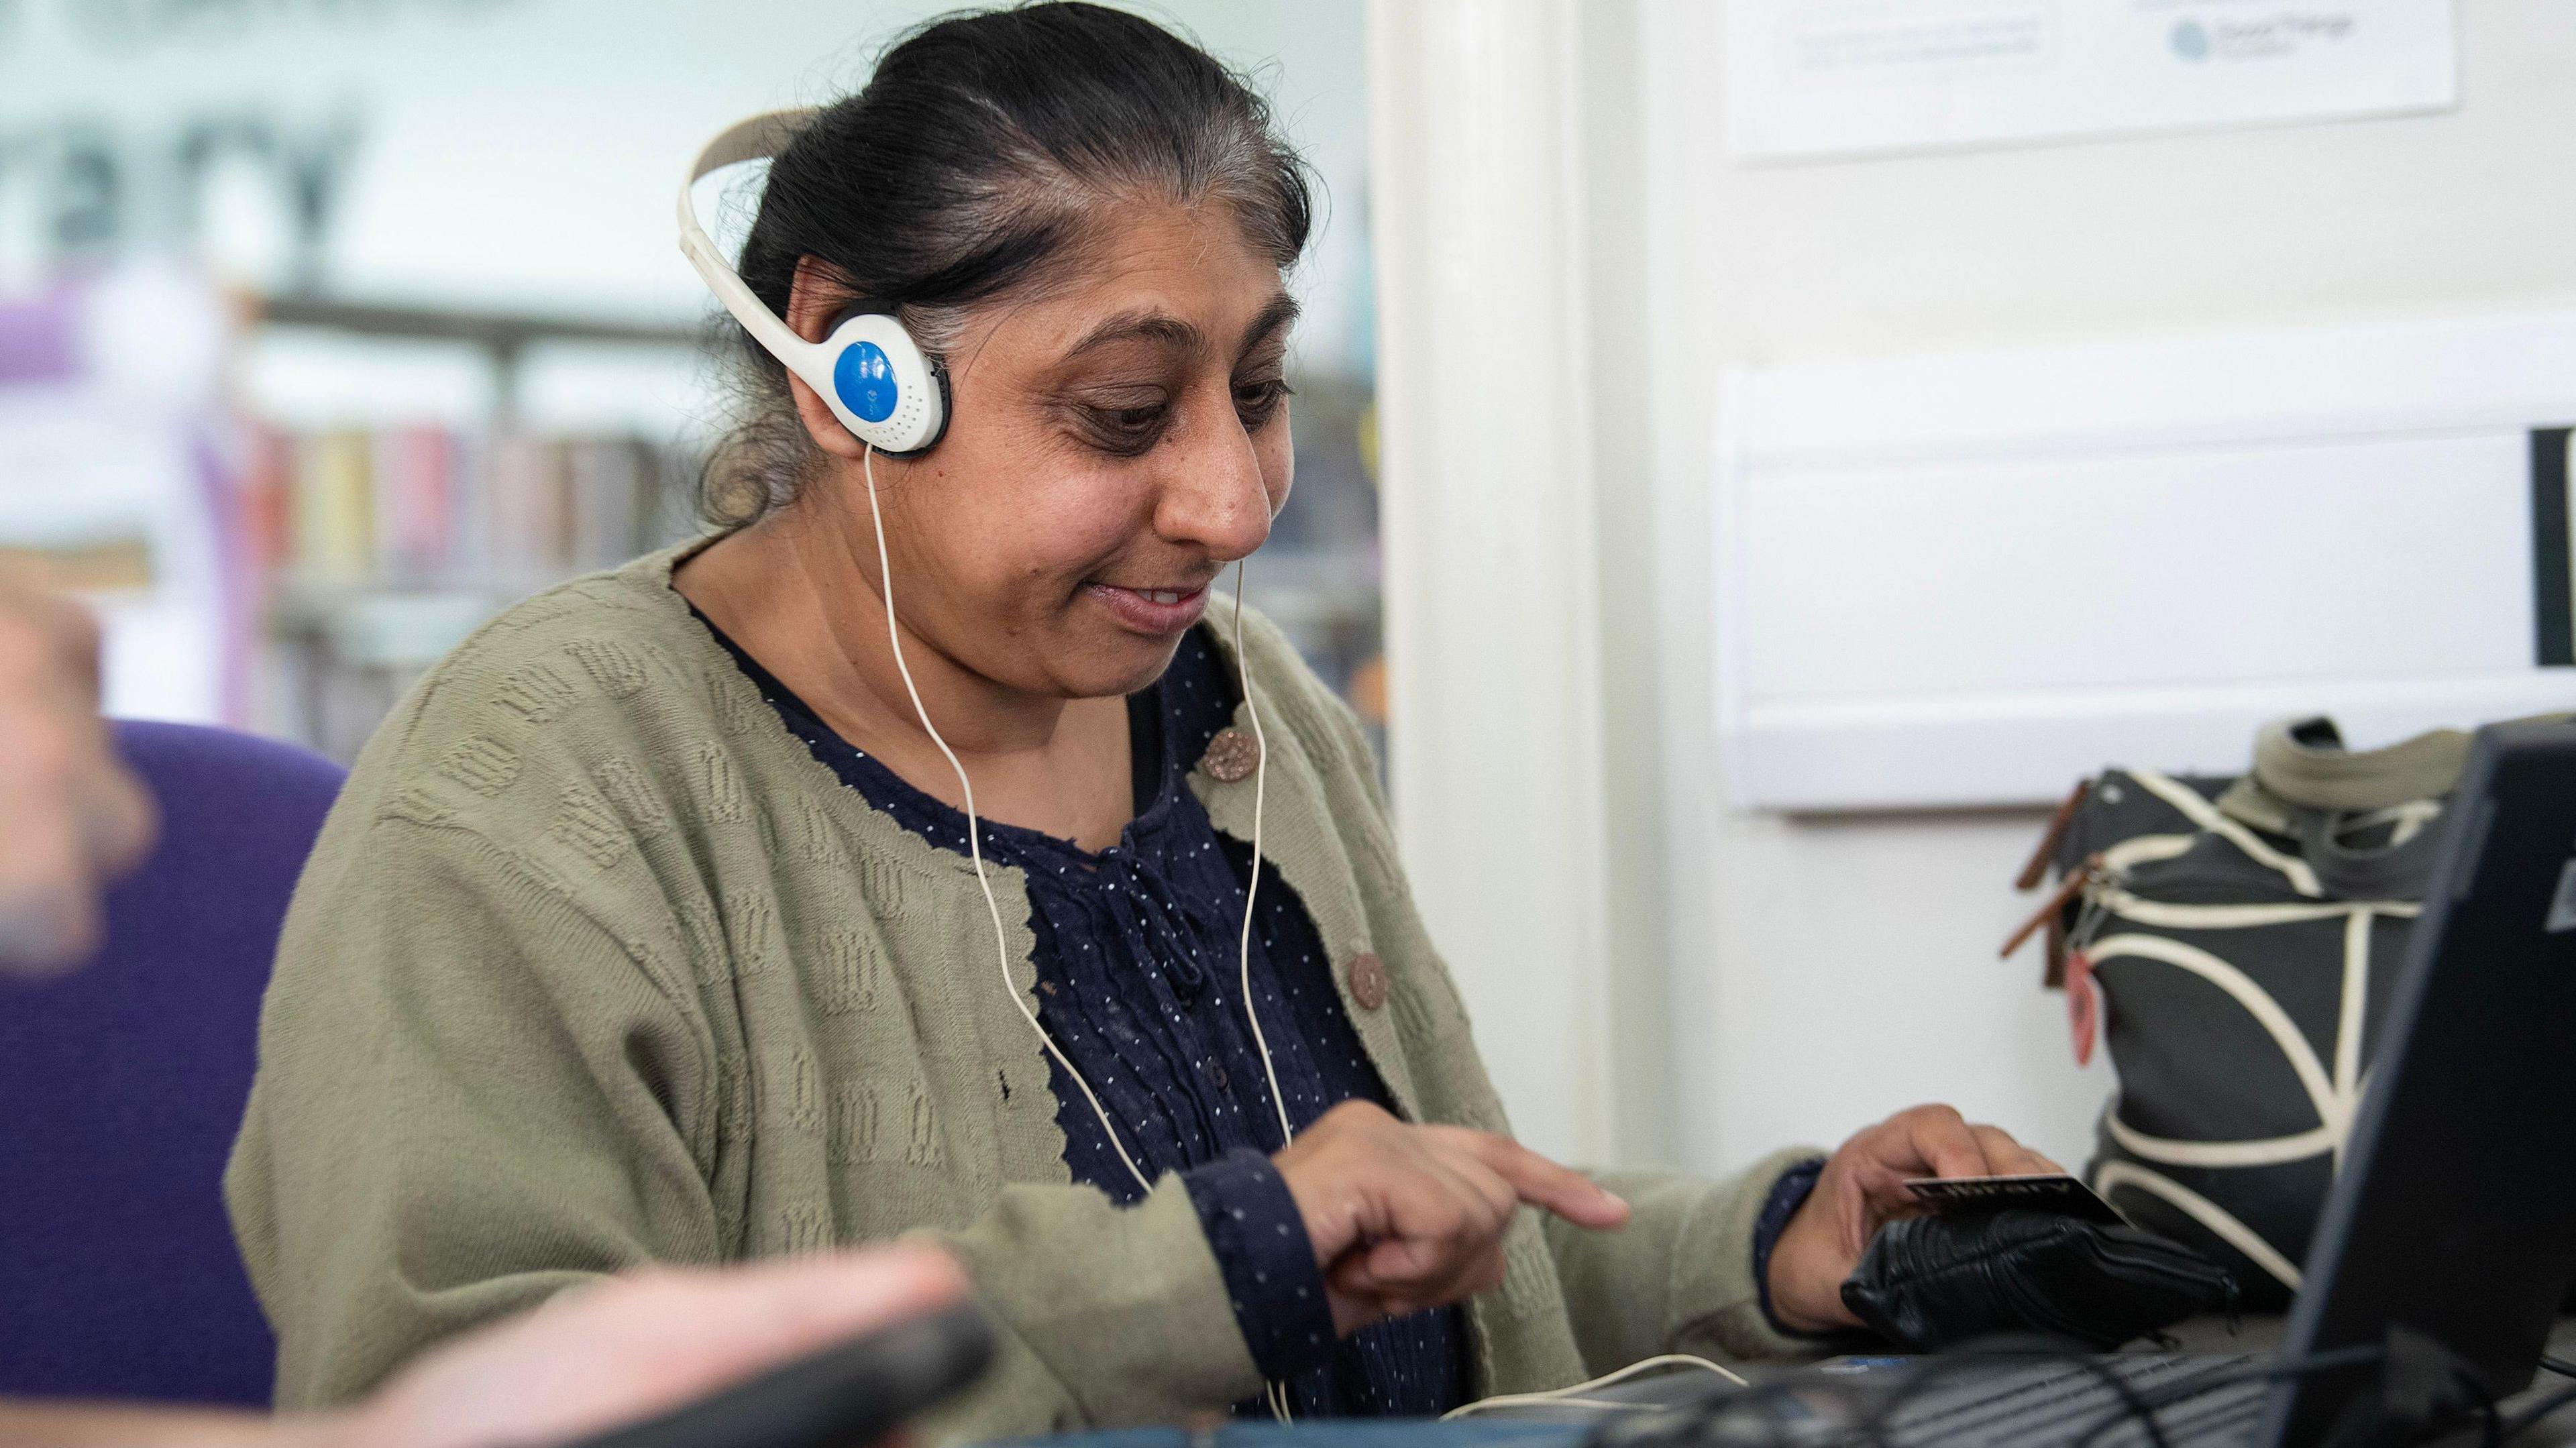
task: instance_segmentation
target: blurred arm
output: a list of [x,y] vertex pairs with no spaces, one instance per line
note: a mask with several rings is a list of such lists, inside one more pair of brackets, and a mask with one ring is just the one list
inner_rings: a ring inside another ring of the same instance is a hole
[[955,1263],[933,1249],[915,1246],[854,1251],[731,1270],[648,1270],[557,1298],[539,1309],[435,1351],[353,1410],[272,1417],[252,1413],[74,1404],[0,1404],[0,1442],[18,1448],[501,1448],[505,1445],[556,1443],[653,1417],[814,1352],[962,1299],[965,1281]]
[[95,624],[78,604],[0,577],[0,842],[0,973],[47,971],[74,964],[97,948],[101,926],[98,898],[112,880],[139,859],[155,834],[155,811],[147,793],[116,757],[108,728],[99,715],[99,637]]

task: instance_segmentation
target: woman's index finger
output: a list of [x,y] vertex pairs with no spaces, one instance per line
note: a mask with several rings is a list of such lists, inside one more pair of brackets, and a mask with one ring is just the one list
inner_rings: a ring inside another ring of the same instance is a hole
[[1477,1155],[1485,1165],[1509,1182],[1522,1201],[1551,1212],[1581,1226],[1600,1230],[1624,1225],[1630,1214],[1628,1203],[1583,1175],[1499,1135],[1478,1133]]

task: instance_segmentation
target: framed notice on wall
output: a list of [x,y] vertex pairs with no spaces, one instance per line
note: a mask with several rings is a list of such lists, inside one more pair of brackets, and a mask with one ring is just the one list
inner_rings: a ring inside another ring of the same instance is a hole
[[2220,775],[2241,771],[2258,725],[2326,713],[2362,748],[2423,731],[2576,708],[2576,506],[2569,461],[2576,420],[2576,310],[2549,309],[1975,352],[1781,363],[1737,368],[1723,382],[1714,466],[1715,706],[1723,774],[1735,803],[1790,812],[2043,805],[2105,762]]
[[1786,160],[2160,131],[2420,113],[2452,109],[2459,100],[2455,0],[1728,0],[1725,71],[1730,149],[1747,160]]

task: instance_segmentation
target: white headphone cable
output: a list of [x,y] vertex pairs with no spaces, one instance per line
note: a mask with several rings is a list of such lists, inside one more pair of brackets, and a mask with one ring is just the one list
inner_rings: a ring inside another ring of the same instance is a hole
[[[918,721],[949,764],[961,786],[971,860],[995,933],[997,956],[1006,993],[1050,1053],[1085,1096],[1120,1159],[1145,1193],[1152,1186],[1128,1151],[1097,1094],[1046,1029],[1011,978],[1007,934],[980,850],[980,831],[971,782],[958,757],[931,722],[905,658],[896,613],[890,561],[873,470],[874,445],[863,445],[863,468],[880,568],[879,590],[887,613],[890,645]],[[1233,634],[1241,690],[1256,745],[1254,826],[1245,918],[1239,942],[1239,964],[1244,1010],[1263,1063],[1285,1142],[1294,1135],[1273,1064],[1252,1000],[1249,976],[1249,940],[1262,858],[1261,841],[1267,762],[1266,740],[1252,696],[1241,640],[1244,564],[1238,559]],[[1274,1415],[1283,1423],[1292,1421],[1285,1383],[1265,1385],[1265,1397]]]
[[1267,757],[1266,738],[1250,685],[1242,637],[1246,561],[1238,559],[1232,622],[1233,645],[1239,668],[1239,686],[1246,714],[1252,728],[1256,751],[1251,867],[1239,945],[1239,967],[1243,1009],[1265,1068],[1267,1080],[1282,1131],[1283,1148],[1295,1136],[1254,1003],[1249,973],[1249,941],[1254,922],[1254,909],[1261,869]]
[[1446,1422],[1500,1408],[1548,1405],[1619,1409],[1640,1406],[1635,1402],[1583,1397],[1585,1393],[1668,1368],[1690,1368],[1714,1374],[1740,1386],[1751,1386],[1744,1377],[1710,1360],[1690,1354],[1664,1354],[1652,1356],[1605,1375],[1560,1389],[1488,1397],[1449,1411],[1439,1421]]
[[880,591],[886,610],[894,658],[919,722],[955,772],[963,794],[971,859],[995,933],[997,955],[1007,995],[1080,1090],[1100,1120],[1114,1150],[1144,1192],[1151,1194],[1152,1186],[1126,1148],[1094,1090],[1042,1025],[1011,977],[1007,935],[980,851],[980,833],[971,782],[959,759],[929,719],[905,659],[896,618],[891,571],[873,469],[873,445],[868,445],[862,457],[880,566]]
[[[1249,973],[1249,944],[1262,862],[1262,835],[1266,787],[1267,746],[1265,736],[1249,680],[1248,665],[1242,642],[1242,626],[1246,560],[1238,559],[1232,618],[1233,645],[1238,665],[1239,689],[1248,721],[1252,724],[1256,752],[1251,864],[1244,917],[1239,940],[1239,974],[1243,1010],[1260,1056],[1282,1131],[1283,1149],[1295,1135],[1254,1003]],[[1266,1383],[1265,1394],[1274,1417],[1283,1424],[1294,1423],[1286,1382]]]

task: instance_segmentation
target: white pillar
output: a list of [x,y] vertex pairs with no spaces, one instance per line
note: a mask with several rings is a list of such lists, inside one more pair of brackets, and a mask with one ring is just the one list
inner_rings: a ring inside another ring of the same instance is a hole
[[1617,1146],[1603,752],[1601,628],[1586,300],[1578,0],[1371,0],[1368,27],[1374,260],[1380,293],[1379,387],[1393,791],[1400,845],[1430,931],[1461,983],[1484,1055],[1523,1141],[1573,1160],[1604,1160]]

